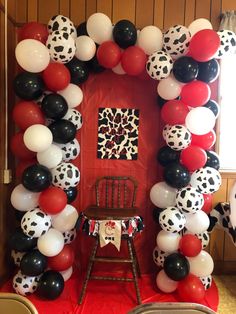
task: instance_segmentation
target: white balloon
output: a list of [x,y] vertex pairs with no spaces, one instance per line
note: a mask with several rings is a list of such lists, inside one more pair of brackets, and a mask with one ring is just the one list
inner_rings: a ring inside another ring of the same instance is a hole
[[106,41],[108,41],[112,39],[112,29],[113,31],[112,23],[109,17],[102,13],[94,13],[88,18],[86,26],[88,34],[97,44],[101,44]]
[[16,59],[19,65],[25,70],[29,72],[36,73],[40,72],[46,69],[50,61],[50,57],[49,52],[46,46],[39,41],[34,39],[26,39],[19,42],[16,47],[15,52]]
[[65,89],[58,91],[58,95],[59,94],[64,97],[67,102],[69,108],[74,108],[78,106],[82,102],[83,98],[83,93],[79,86],[78,86],[74,84],[70,83]]
[[24,143],[28,149],[34,152],[41,152],[49,148],[52,143],[53,139],[52,133],[51,132],[49,128],[43,125],[39,124],[34,124],[26,129],[26,130],[23,137]]
[[51,226],[51,216],[45,213],[38,208],[35,208],[25,213],[21,220],[21,227],[24,233],[28,236],[33,238],[37,238],[44,234],[48,231]]
[[198,135],[203,135],[209,133],[214,127],[216,120],[216,118],[214,114],[209,108],[203,107],[197,107],[190,110],[190,111],[187,115],[185,120],[186,126],[191,133]]
[[165,252],[170,253],[177,251],[179,247],[179,242],[181,238],[180,234],[176,233],[172,233],[162,230],[158,233],[156,240],[157,245],[160,250]]
[[112,67],[112,71],[117,74],[119,75],[123,75],[126,74],[126,73],[123,68],[121,64],[121,62],[119,62],[113,69]]
[[69,244],[70,243],[75,239],[77,234],[76,229],[77,228],[72,228],[74,229],[63,232],[64,242],[65,244]]
[[197,234],[205,232],[208,228],[210,224],[210,221],[208,216],[204,211],[200,210],[193,214],[187,214],[186,217],[186,222],[185,226],[187,229],[189,231],[194,234]]
[[163,251],[162,251],[156,246],[153,251],[153,260],[157,266],[162,267],[164,266],[164,262],[166,258],[169,254],[170,253],[167,253]]
[[56,167],[62,160],[63,154],[61,148],[56,145],[52,144],[53,145],[50,145],[48,149],[47,149],[42,152],[38,152],[37,155],[37,159],[40,164],[50,169]]
[[170,100],[177,98],[180,94],[182,89],[183,84],[182,84],[175,79],[172,74],[166,78],[160,81],[158,85],[157,86],[157,92],[163,99]]
[[146,65],[146,70],[150,77],[156,80],[161,80],[167,78],[170,74],[172,70],[173,66],[173,61],[170,55],[162,50],[158,50],[160,51],[155,52],[149,56]]
[[91,60],[94,56],[96,52],[96,46],[94,41],[88,36],[83,35],[76,38],[75,42],[76,46],[76,50],[75,55],[79,60],[83,61],[87,61]]
[[162,49],[163,41],[163,37],[162,32],[158,27],[151,25],[143,28],[138,35],[137,44],[138,46],[144,50],[145,54],[150,55],[157,51]]
[[61,274],[65,282],[66,281],[71,277],[71,276],[73,272],[73,268],[71,265],[71,267],[63,271],[60,271]]
[[55,229],[51,228],[52,229],[49,229],[47,233],[46,233],[40,237],[39,237],[37,242],[38,250],[44,255],[50,257],[57,255],[61,252],[64,246],[64,238],[61,232]]
[[180,231],[185,227],[186,219],[185,217],[179,209],[175,207],[168,207],[160,213],[159,218],[159,223],[162,229],[168,232],[174,233],[178,233]]
[[211,274],[213,271],[214,267],[214,263],[210,254],[205,251],[202,250],[197,256],[193,257],[187,257],[188,260],[190,265],[190,273],[191,273],[199,277],[203,277],[211,275]]
[[18,184],[14,189],[11,194],[11,203],[13,207],[20,211],[28,211],[38,206],[38,201],[40,193],[33,192],[28,190],[21,184]]
[[170,206],[174,206],[176,202],[176,197],[177,189],[174,188],[169,186],[166,182],[162,181],[162,182],[157,183],[151,188],[150,193],[150,198],[153,204],[158,207],[163,208],[169,207]]
[[52,226],[56,229],[62,232],[65,232],[70,230],[74,228],[78,218],[78,213],[75,207],[69,204],[67,204],[65,208],[58,214],[56,215],[52,215]]
[[52,180],[52,184],[63,189],[68,189],[69,187],[73,187],[77,186],[80,181],[80,172],[78,168],[74,164],[67,162],[62,162],[56,167],[52,169],[51,168]]
[[63,31],[67,33],[73,37],[74,38],[76,38],[77,33],[73,23],[68,17],[61,15],[55,15],[57,16],[53,16],[49,21],[47,26],[48,28],[48,29],[50,35],[53,31]]
[[208,20],[204,18],[200,18],[195,20],[188,26],[189,32],[190,30],[191,36],[192,36],[199,31],[205,29],[213,29],[212,25],[209,20]]
[[193,172],[191,176],[190,184],[194,187],[201,193],[207,194],[211,194],[215,192],[220,188],[222,180],[221,176],[219,172],[219,171],[214,168],[208,166],[206,167],[200,168]]
[[11,257],[13,258],[14,262],[15,265],[19,267],[20,267],[20,263],[22,258],[26,253],[27,252],[21,252],[14,250],[12,250],[11,253]]
[[162,292],[166,293],[170,293],[174,292],[177,288],[178,286],[178,282],[171,279],[167,276],[164,270],[162,270],[157,274],[156,281],[157,286]]
[[168,124],[166,124],[163,129],[162,134],[164,140],[166,140],[168,133],[172,126]]

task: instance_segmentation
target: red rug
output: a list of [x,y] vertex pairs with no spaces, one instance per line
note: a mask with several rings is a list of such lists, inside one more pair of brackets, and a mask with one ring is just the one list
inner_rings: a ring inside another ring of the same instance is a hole
[[[82,276],[74,273],[72,277],[65,283],[65,287],[63,292],[59,298],[53,301],[40,300],[35,294],[27,298],[35,305],[39,313],[40,314],[94,314],[99,312],[101,314],[126,314],[131,309],[137,306],[135,291],[133,283],[127,282],[89,281],[87,292],[82,305],[78,305],[77,302],[81,288],[82,280]],[[176,293],[170,294],[166,294],[162,293],[155,287],[154,276],[147,275],[143,275],[139,282],[142,301],[143,303],[156,302],[180,302]],[[211,288],[206,292],[206,296],[202,304],[207,306],[215,311],[217,310],[219,299],[217,287],[213,281]],[[14,292],[10,280],[1,288],[1,292]]]

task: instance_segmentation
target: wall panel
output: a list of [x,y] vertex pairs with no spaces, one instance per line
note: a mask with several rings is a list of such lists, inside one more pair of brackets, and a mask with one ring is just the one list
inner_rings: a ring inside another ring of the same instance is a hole
[[105,14],[111,18],[112,20],[112,11],[113,1],[111,0],[97,0],[97,12],[101,12]]
[[134,23],[135,23],[135,0],[113,0],[113,22],[115,23],[120,20],[123,19],[127,19]]
[[171,0],[165,0],[165,4],[164,21],[164,28],[165,30],[174,25],[179,24],[184,24],[185,6],[185,1],[183,0],[176,0],[174,3],[174,7],[173,5],[173,1]]
[[137,28],[141,29],[146,26],[151,25],[153,25],[153,17],[154,9],[153,11],[154,5],[154,0],[144,0],[146,1],[140,0],[136,0],[136,24]]
[[43,23],[45,23],[47,24],[51,17],[55,15],[59,14],[59,1],[57,0],[50,1],[46,0],[38,0],[38,20]]

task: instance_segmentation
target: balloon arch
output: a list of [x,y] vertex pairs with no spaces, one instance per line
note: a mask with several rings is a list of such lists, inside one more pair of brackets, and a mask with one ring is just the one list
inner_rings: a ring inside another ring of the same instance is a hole
[[164,292],[172,292],[177,289],[182,301],[199,302],[204,298],[205,292],[211,285],[211,275],[214,266],[211,256],[203,250],[209,242],[207,230],[209,226],[208,214],[211,210],[212,194],[220,188],[219,160],[217,154],[210,150],[213,146],[216,138],[214,130],[215,122],[219,112],[219,106],[211,97],[210,83],[217,79],[219,72],[219,64],[217,60],[227,54],[234,52],[236,40],[234,33],[224,30],[215,33],[209,21],[202,19],[195,20],[188,26],[176,25],[168,29],[164,34],[155,26],[146,26],[139,32],[129,20],[121,20],[113,26],[111,20],[103,13],[95,13],[84,23],[75,28],[69,18],[59,15],[53,17],[46,26],[36,22],[27,23],[20,31],[20,40],[15,50],[16,60],[24,71],[18,74],[14,80],[14,91],[21,100],[13,108],[13,119],[20,131],[14,135],[11,141],[12,152],[19,160],[17,175],[21,177],[21,183],[15,187],[11,195],[11,202],[21,219],[21,228],[17,229],[11,238],[12,257],[20,269],[13,279],[13,286],[16,292],[25,295],[38,291],[39,295],[47,299],[55,299],[61,294],[66,280],[71,277],[74,255],[70,242],[76,237],[75,226],[78,216],[76,209],[70,204],[76,197],[80,174],[79,169],[71,162],[80,154],[80,146],[75,137],[77,132],[82,126],[81,114],[75,109],[83,100],[83,93],[78,85],[86,81],[90,70],[94,72],[110,69],[118,75],[126,74],[136,76],[146,73],[153,79],[159,81],[157,88],[162,120],[166,123],[162,133],[167,144],[158,151],[158,161],[164,168],[164,181],[156,183],[151,189],[150,196],[162,230],[157,235],[157,246],[153,252],[154,263],[164,268],[158,274],[156,280],[157,286]]

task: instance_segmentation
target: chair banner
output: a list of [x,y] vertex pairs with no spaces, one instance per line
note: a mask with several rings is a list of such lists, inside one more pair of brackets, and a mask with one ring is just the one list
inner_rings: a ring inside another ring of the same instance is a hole
[[103,247],[109,243],[111,243],[116,247],[118,251],[120,251],[121,237],[121,221],[115,220],[102,220],[104,221],[99,221],[99,232],[100,246]]

